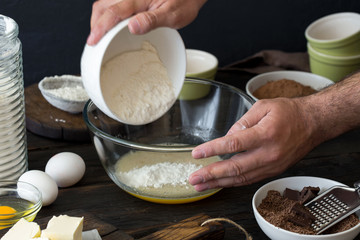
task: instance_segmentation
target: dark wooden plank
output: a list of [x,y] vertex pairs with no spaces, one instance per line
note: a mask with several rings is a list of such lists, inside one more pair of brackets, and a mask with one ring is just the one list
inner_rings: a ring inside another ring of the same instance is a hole
[[139,239],[142,240],[194,240],[207,239],[211,240],[211,239],[215,240],[224,238],[224,228],[221,223],[215,222],[207,224],[204,226],[200,225],[210,218],[209,216],[202,214],[183,220],[176,224],[174,224],[161,230]]
[[44,99],[36,83],[25,88],[25,101],[26,121],[26,125],[28,130],[41,136],[47,137],[55,139],[60,139],[72,141],[89,141],[90,139],[87,128],[81,113],[77,114],[71,114],[54,107]]
[[103,236],[101,236],[102,240],[133,240],[134,238],[125,233],[121,231],[116,231],[114,232],[113,232]]

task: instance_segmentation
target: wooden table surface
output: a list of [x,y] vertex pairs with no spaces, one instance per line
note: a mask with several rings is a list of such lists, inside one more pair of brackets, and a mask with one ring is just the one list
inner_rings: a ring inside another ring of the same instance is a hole
[[[38,218],[62,214],[68,211],[79,209],[92,213],[102,220],[113,225],[134,237],[138,238],[169,225],[198,214],[204,213],[211,217],[222,217],[230,219],[241,225],[256,239],[267,239],[256,223],[251,206],[252,197],[258,188],[272,179],[268,179],[250,186],[224,189],[212,196],[197,202],[178,205],[166,205],[153,203],[138,199],[128,194],[115,185],[106,174],[101,165],[94,147],[91,143],[78,143],[55,141],[28,133],[29,169],[37,169],[44,170],[47,160],[53,155],[59,152],[70,151],[78,154],[84,158],[87,168],[84,178],[76,185],[68,188],[60,189],[58,198],[53,204],[42,208],[37,217]],[[277,178],[289,176],[314,176],[328,178],[350,185],[359,179],[360,155],[360,130],[355,130],[321,145],[310,153],[306,158]],[[225,239],[244,239],[242,233],[230,224],[225,224]]]
[[[251,203],[252,197],[256,190],[264,184],[274,179],[290,176],[314,176],[327,178],[351,185],[360,178],[360,129],[357,129],[321,145],[308,154],[304,159],[281,175],[274,178],[265,180],[250,186],[224,189],[210,197],[196,202],[177,205],[166,205],[147,202],[129,195],[114,184],[107,175],[101,165],[95,149],[91,142],[74,142],[49,139],[27,132],[29,170],[35,169],[44,170],[46,163],[50,157],[57,153],[67,151],[76,153],[84,158],[86,165],[86,171],[82,180],[72,187],[60,189],[57,200],[51,205],[42,208],[36,219],[62,214],[69,211],[81,209],[94,215],[98,218],[129,234],[136,239],[192,216],[203,213],[211,217],[221,217],[231,219],[244,228],[252,235],[253,239],[267,239],[257,224],[253,214]],[[245,239],[242,233],[232,225],[224,223],[225,231],[225,239]]]

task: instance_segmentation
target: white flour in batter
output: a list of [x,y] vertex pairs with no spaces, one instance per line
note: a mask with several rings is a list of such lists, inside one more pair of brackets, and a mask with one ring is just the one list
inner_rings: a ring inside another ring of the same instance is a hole
[[148,123],[153,121],[160,117],[169,109],[176,99],[171,81],[169,79],[167,70],[161,61],[155,48],[148,42],[143,42],[141,49],[120,54],[111,59],[102,66],[101,75],[101,86],[105,101],[111,111],[118,117],[125,122],[130,124],[137,125]]
[[137,188],[142,187],[151,187],[158,188],[162,187],[167,184],[175,186],[178,185],[187,185],[187,180],[191,173],[201,168],[203,166],[190,163],[177,163],[163,162],[152,165],[146,165],[139,168],[132,169],[128,172],[121,173],[120,176],[123,182],[128,182],[129,186]]
[[181,198],[195,196],[203,193],[197,192],[188,182],[189,175],[202,167],[214,162],[221,160],[218,156],[204,159],[193,159],[190,152],[165,153],[157,152],[137,151],[128,153],[118,160],[115,167],[117,177],[121,182],[135,190],[141,194],[158,197],[162,197]]

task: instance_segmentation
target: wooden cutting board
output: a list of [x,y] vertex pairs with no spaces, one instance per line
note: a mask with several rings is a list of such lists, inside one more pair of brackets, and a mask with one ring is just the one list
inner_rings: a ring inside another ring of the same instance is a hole
[[58,139],[72,141],[90,141],[90,136],[88,130],[81,113],[77,114],[72,114],[61,110],[51,105],[42,95],[36,83],[25,88],[25,98],[26,126],[29,131],[38,135],[54,139]]
[[139,240],[192,240],[220,240],[224,238],[225,230],[224,226],[218,222],[212,222],[203,226],[200,225],[210,218],[210,217],[204,214],[200,214],[195,216],[185,219],[175,224],[172,224],[165,228],[152,233],[144,237],[139,238]]

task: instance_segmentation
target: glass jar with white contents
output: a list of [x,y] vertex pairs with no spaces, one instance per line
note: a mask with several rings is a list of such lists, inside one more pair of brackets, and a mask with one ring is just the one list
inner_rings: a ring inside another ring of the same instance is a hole
[[0,14],[0,179],[17,180],[28,168],[26,139],[25,116],[24,89],[22,59],[22,48],[20,40],[18,38],[18,24],[12,19]]

